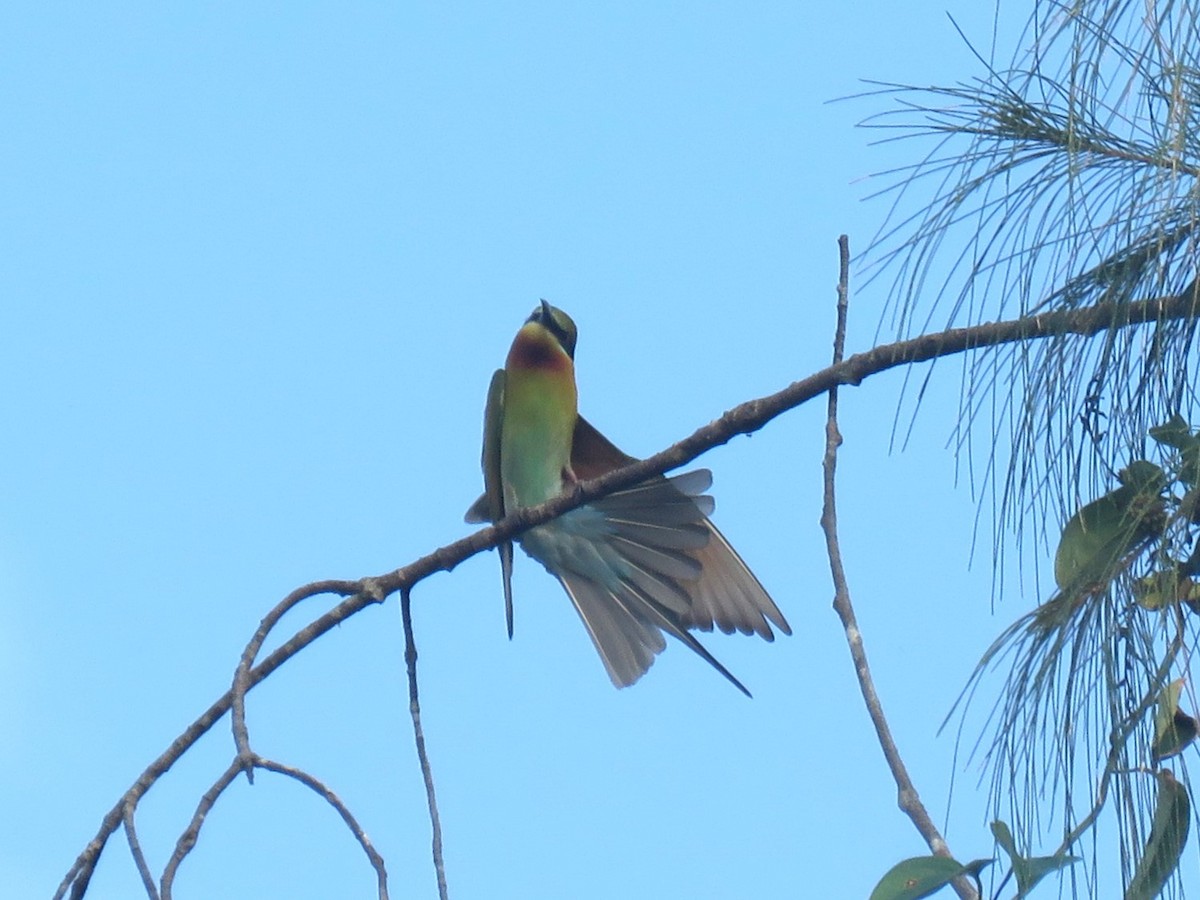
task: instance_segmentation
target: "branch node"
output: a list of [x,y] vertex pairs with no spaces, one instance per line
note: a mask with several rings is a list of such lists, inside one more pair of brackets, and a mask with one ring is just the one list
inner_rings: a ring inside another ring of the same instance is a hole
[[248,783],[254,785],[254,771],[259,761],[259,756],[247,746],[239,748],[235,758],[235,764],[245,773]]
[[365,598],[374,603],[381,603],[385,601],[387,596],[387,592],[381,578],[377,577],[367,577],[360,580],[358,593]]

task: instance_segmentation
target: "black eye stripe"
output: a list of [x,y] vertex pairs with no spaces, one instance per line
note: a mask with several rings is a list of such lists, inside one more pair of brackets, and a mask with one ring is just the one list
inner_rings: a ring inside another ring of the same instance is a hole
[[574,358],[576,335],[573,324],[565,314],[551,306],[548,302],[543,299],[540,306],[533,311],[526,321],[535,322],[541,325],[554,336],[569,357]]
[[568,332],[555,317],[551,316],[541,322],[565,347],[570,342],[570,336]]

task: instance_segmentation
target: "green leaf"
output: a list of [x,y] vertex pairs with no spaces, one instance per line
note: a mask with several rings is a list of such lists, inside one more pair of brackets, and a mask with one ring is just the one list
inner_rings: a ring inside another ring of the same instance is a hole
[[1188,486],[1194,488],[1200,481],[1200,440],[1194,445],[1183,449],[1181,453],[1182,463],[1178,473],[1178,479]]
[[1104,586],[1112,579],[1122,559],[1136,548],[1140,542],[1160,532],[1165,515],[1161,493],[1168,481],[1161,467],[1144,460],[1136,460],[1118,474],[1122,486],[1081,508],[1065,525],[1055,557],[1055,580],[1063,594],[1079,595]]
[[1155,763],[1181,752],[1197,736],[1197,724],[1195,719],[1180,710],[1179,700],[1184,682],[1178,678],[1160,692],[1155,717],[1155,735],[1152,745],[1152,758]]
[[996,820],[991,825],[991,830],[999,846],[1008,854],[1010,858],[1016,858],[1019,856],[1009,826],[1001,820]]
[[1146,460],[1134,460],[1124,469],[1118,473],[1118,479],[1122,485],[1133,489],[1142,495],[1158,495],[1170,481],[1161,467]]
[[991,829],[997,842],[1010,857],[1012,868],[1018,887],[1018,898],[1025,897],[1034,886],[1048,874],[1078,862],[1080,858],[1063,854],[1041,857],[1026,857],[1018,853],[1010,830],[1005,822],[997,820],[992,823]]
[[1150,428],[1149,433],[1150,437],[1161,445],[1180,450],[1184,450],[1190,447],[1197,446],[1200,442],[1192,433],[1188,423],[1183,417],[1176,413],[1164,424]]
[[941,856],[921,856],[904,860],[896,865],[885,874],[871,893],[869,900],[916,900],[929,896],[944,887],[959,875],[969,873],[970,868],[977,866],[981,870],[980,860],[965,867],[952,858]]
[[1174,566],[1167,569],[1151,573],[1136,580],[1132,586],[1135,601],[1144,608],[1153,611],[1173,606],[1181,600],[1188,600],[1197,594],[1197,586],[1192,578],[1182,575],[1178,567]]
[[1125,900],[1152,900],[1157,897],[1175,870],[1187,840],[1190,823],[1190,800],[1186,786],[1176,780],[1171,770],[1163,769],[1157,775],[1159,788],[1154,817],[1145,849],[1125,894]]
[[1168,422],[1150,429],[1149,434],[1159,444],[1179,451],[1182,463],[1178,475],[1179,480],[1194,488],[1200,479],[1200,438],[1192,432],[1187,422],[1176,413]]

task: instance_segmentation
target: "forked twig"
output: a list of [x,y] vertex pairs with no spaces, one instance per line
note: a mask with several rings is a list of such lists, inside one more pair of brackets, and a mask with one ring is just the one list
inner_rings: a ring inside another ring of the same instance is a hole
[[[389,900],[385,863],[348,807],[332,790],[317,778],[300,769],[262,757],[248,750],[239,751],[233,761],[202,797],[188,826],[177,841],[175,849],[164,870],[161,881],[161,900],[171,900],[175,876],[184,859],[194,849],[207,816],[222,793],[231,786],[240,772],[258,768],[277,773],[296,780],[318,794],[336,810],[363,850],[376,873],[379,900]],[[152,881],[148,886],[148,892],[157,900],[160,895],[153,892]]]

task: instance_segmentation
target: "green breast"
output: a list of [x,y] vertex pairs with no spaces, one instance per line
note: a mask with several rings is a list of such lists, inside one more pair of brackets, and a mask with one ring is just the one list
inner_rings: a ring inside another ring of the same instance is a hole
[[577,411],[573,372],[512,369],[507,372],[501,440],[501,472],[507,499],[519,506],[535,505],[561,493],[563,486],[563,471],[569,467],[572,439]]

